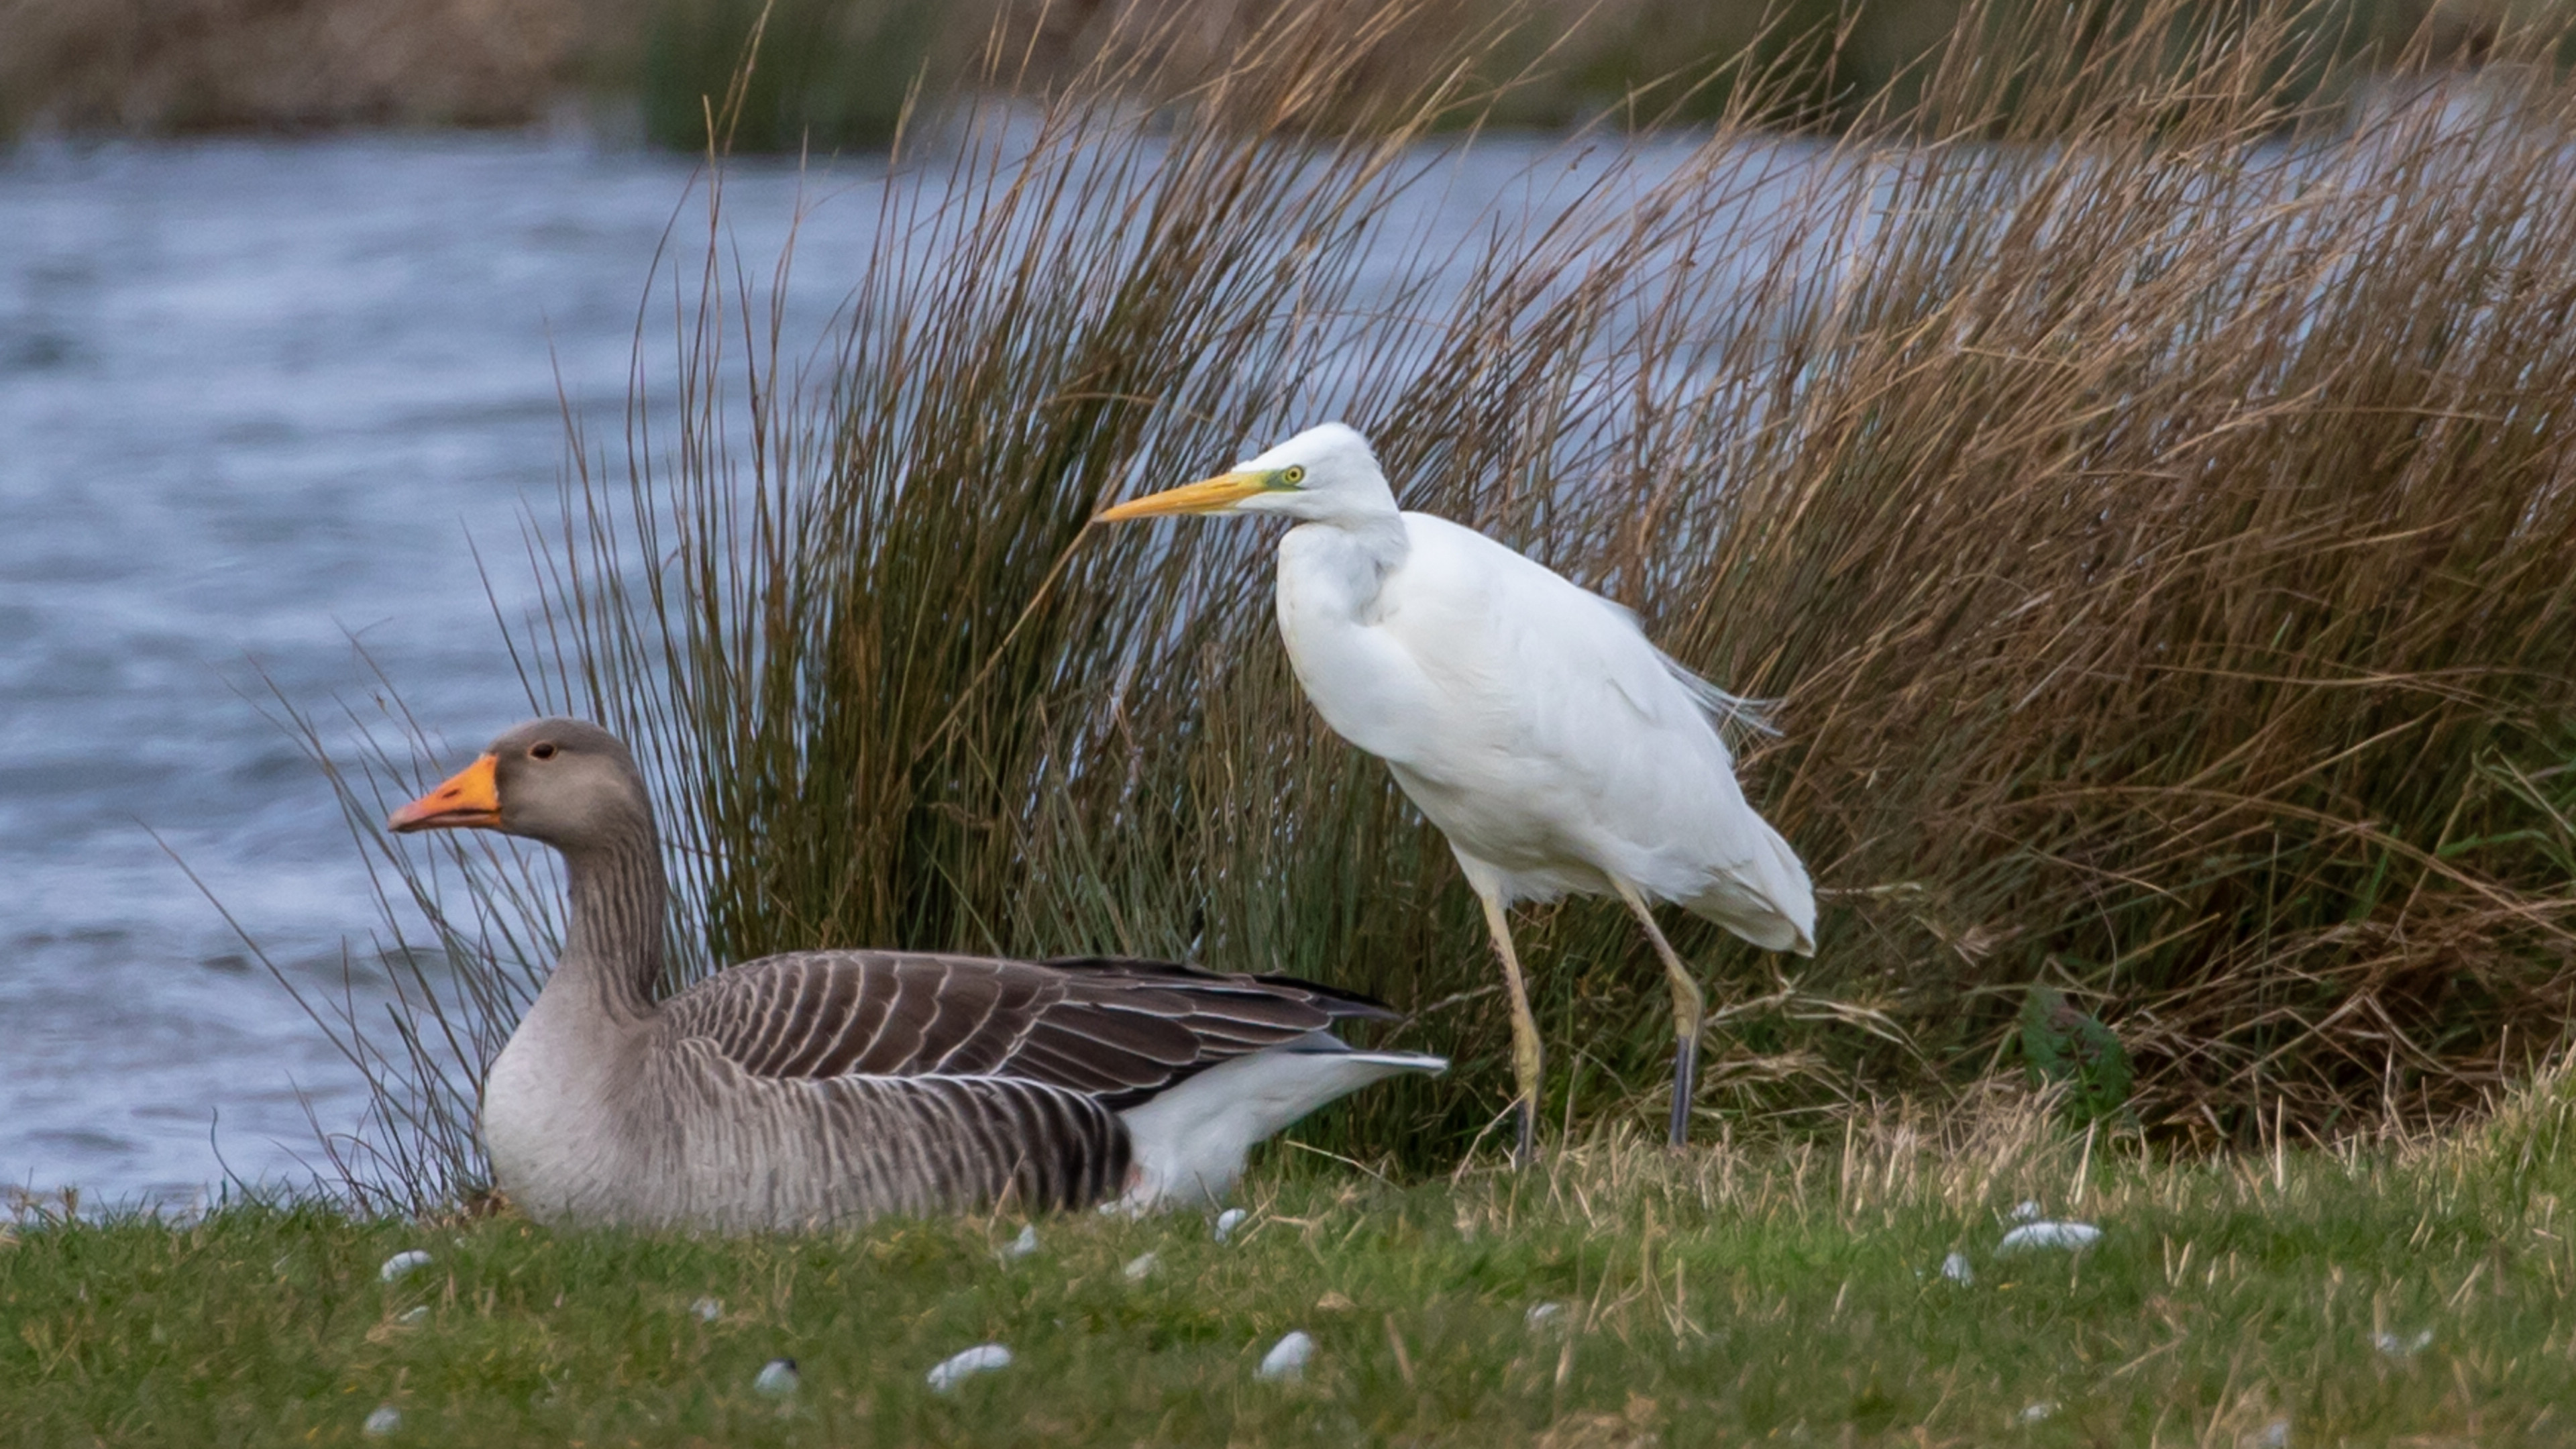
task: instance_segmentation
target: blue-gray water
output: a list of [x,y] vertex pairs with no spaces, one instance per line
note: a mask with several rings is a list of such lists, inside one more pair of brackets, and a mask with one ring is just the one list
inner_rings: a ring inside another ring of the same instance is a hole
[[[173,860],[175,854],[292,977],[337,991],[349,952],[358,1011],[382,1010],[382,977],[368,967],[377,916],[366,873],[325,783],[271,718],[280,699],[327,722],[342,701],[374,709],[373,659],[458,761],[525,708],[469,543],[480,544],[505,611],[528,600],[521,510],[550,511],[565,463],[564,405],[618,436],[642,294],[674,214],[681,257],[704,243],[688,162],[558,138],[440,137],[29,148],[0,156],[0,1186],[81,1188],[89,1201],[190,1203],[223,1177],[293,1185],[315,1159],[314,1126],[347,1131],[362,1114],[364,1084]],[[749,166],[728,179],[725,209],[739,255],[763,277],[801,203],[792,342],[816,334],[858,273],[878,216],[867,162],[816,175]],[[1584,189],[1591,166],[1534,139],[1447,158],[1445,180],[1409,191],[1393,231],[1434,256],[1456,252],[1499,212],[1526,224]],[[668,294],[647,318],[642,357],[666,378],[674,348]]]
[[[291,973],[336,985],[344,939],[364,955],[375,915],[362,870],[324,782],[254,705],[270,686],[308,713],[369,698],[359,641],[420,713],[465,746],[523,711],[468,539],[482,544],[505,605],[525,594],[519,510],[553,497],[566,447],[560,395],[611,420],[623,402],[637,311],[654,252],[690,181],[685,161],[532,138],[443,137],[40,148],[0,157],[0,1184],[81,1187],[92,1201],[188,1201],[228,1169],[251,1181],[293,1181],[313,1151],[304,1102],[335,1130],[356,1122],[361,1084],[172,860],[175,853]],[[753,170],[732,180],[728,207],[751,255],[774,252],[797,196],[833,183]],[[818,226],[803,246],[815,266],[845,265],[856,241]]]

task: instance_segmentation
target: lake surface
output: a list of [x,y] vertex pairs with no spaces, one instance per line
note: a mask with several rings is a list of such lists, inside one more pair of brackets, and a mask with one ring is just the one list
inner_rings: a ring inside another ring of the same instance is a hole
[[[81,1188],[89,1201],[191,1202],[222,1177],[293,1183],[313,1156],[313,1122],[344,1131],[358,1120],[363,1084],[180,869],[181,860],[290,974],[336,988],[345,940],[363,962],[376,917],[363,868],[325,782],[276,723],[276,694],[311,715],[371,706],[369,656],[463,756],[525,709],[468,541],[481,544],[505,607],[525,596],[521,510],[550,505],[566,453],[563,403],[612,418],[623,404],[638,310],[655,251],[677,209],[704,234],[687,161],[529,136],[29,148],[0,158],[0,953],[0,1185]],[[728,209],[750,255],[774,254],[797,199],[854,179],[748,168],[729,181]],[[801,254],[815,270],[847,269],[864,235],[809,226]],[[357,974],[361,1010],[382,978]]]
[[[646,283],[675,216],[683,256],[706,234],[690,162],[560,137],[437,136],[23,148],[0,163],[0,888],[0,1188],[80,1187],[87,1203],[193,1204],[219,1181],[295,1185],[317,1164],[315,1127],[346,1132],[363,1114],[364,1083],[284,988],[256,964],[210,894],[294,980],[349,996],[361,1013],[384,1009],[369,878],[325,781],[276,721],[282,700],[310,717],[379,713],[377,668],[460,762],[525,709],[474,554],[479,544],[503,610],[528,601],[521,518],[551,510],[565,465],[565,406],[617,437]],[[802,201],[792,337],[818,335],[871,245],[879,175],[863,161],[820,173],[743,166],[727,180],[726,212],[742,255],[764,274]],[[1584,185],[1583,163],[1547,162],[1553,141],[1489,143],[1406,200],[1416,244],[1464,243],[1499,203],[1527,218]],[[673,349],[666,300],[641,355],[666,377]]]

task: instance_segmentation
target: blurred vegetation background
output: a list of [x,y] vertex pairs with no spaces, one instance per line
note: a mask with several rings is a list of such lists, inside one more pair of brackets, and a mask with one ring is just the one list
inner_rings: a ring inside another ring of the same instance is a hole
[[[730,141],[736,152],[852,149],[885,145],[916,86],[933,102],[1006,73],[1015,85],[1075,75],[1123,37],[1154,33],[1159,74],[1212,76],[1272,19],[1291,11],[1320,14],[1319,32],[1356,51],[1341,84],[1382,96],[1412,90],[1456,56],[1459,36],[1477,35],[1483,80],[1515,82],[1479,114],[1494,124],[1557,127],[1613,113],[1637,120],[1709,121],[1724,113],[1749,55],[1779,119],[1847,126],[1867,102],[1904,105],[1927,57],[1947,43],[1970,7],[1958,0],[1441,0],[1392,27],[1373,26],[1370,5],[1331,0],[0,0],[0,134],[33,130],[145,134],[367,126],[519,126],[567,116],[683,150],[700,148],[755,28],[766,18],[766,38]],[[2330,0],[2304,9],[2304,66],[2321,82],[2337,59],[2393,58],[2410,39],[2429,57],[2477,60],[2500,30],[2565,7],[2566,0]],[[2130,6],[2087,7],[2109,29]],[[1998,60],[2019,27],[1995,26]]]

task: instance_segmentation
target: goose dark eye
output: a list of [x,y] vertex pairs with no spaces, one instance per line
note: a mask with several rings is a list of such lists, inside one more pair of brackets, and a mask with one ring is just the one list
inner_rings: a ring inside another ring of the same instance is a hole
[[530,747],[528,753],[531,758],[542,761],[551,759],[558,753],[558,747],[552,742],[541,742]]

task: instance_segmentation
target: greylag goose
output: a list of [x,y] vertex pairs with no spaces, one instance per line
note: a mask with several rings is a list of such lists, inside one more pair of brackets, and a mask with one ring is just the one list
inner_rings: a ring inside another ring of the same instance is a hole
[[1687,1138],[1704,1010],[1704,994],[1656,924],[1651,902],[1669,900],[1763,948],[1813,955],[1816,908],[1808,874],[1794,850],[1746,801],[1716,722],[1749,706],[1694,675],[1650,642],[1627,610],[1471,529],[1429,514],[1402,511],[1365,437],[1346,425],[1326,422],[1210,480],[1131,500],[1102,512],[1105,522],[1172,515],[1267,514],[1295,522],[1278,545],[1276,612],[1294,674],[1324,720],[1347,741],[1385,760],[1405,794],[1444,832],[1480,905],[1506,980],[1513,1032],[1521,1160],[1532,1152],[1541,1080],[1541,1046],[1505,913],[1513,902],[1575,893],[1617,895],[1633,914],[1668,973],[1677,1036],[1668,1139],[1678,1149]]
[[1329,1032],[1338,1020],[1394,1016],[1372,1000],[1292,978],[1217,974],[1158,962],[1105,959],[1027,961],[874,950],[807,951],[739,963],[661,1001],[667,885],[646,784],[626,746],[595,724],[547,718],[510,729],[466,769],[390,817],[391,829],[489,828],[543,842],[563,857],[570,918],[560,961],[486,1076],[480,1125],[498,1186],[535,1220],[760,1231],[1011,1204],[1030,1210],[1116,1203],[1136,1209],[1207,1202],[1232,1187],[1252,1145],[1323,1104],[1394,1073],[1444,1071],[1441,1057],[1352,1049]]

